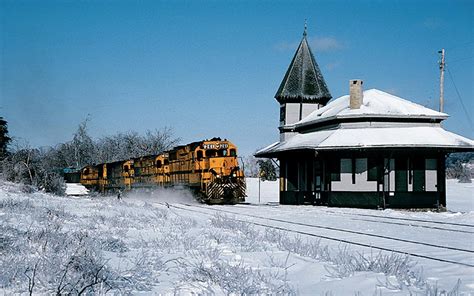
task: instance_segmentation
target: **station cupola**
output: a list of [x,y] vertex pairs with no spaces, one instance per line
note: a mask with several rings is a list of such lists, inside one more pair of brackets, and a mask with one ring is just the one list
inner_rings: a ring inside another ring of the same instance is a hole
[[305,26],[303,37],[275,96],[275,98],[280,104],[280,140],[282,141],[292,134],[292,125],[326,104],[332,97],[328,89],[318,65],[309,46],[307,39],[307,30]]

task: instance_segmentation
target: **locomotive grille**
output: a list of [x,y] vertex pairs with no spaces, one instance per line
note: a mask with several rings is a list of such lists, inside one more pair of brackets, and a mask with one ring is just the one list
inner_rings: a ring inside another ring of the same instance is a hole
[[243,201],[245,196],[245,182],[241,179],[232,180],[223,178],[221,179],[217,179],[213,182],[209,183],[206,189],[206,193],[207,197],[211,200],[217,200],[237,202]]

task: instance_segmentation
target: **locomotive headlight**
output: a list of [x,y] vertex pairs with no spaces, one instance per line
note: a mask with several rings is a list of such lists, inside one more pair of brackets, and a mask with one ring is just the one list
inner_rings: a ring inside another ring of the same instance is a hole
[[231,176],[236,177],[236,173],[232,173],[234,174]]
[[220,175],[215,176],[218,178],[220,178]]

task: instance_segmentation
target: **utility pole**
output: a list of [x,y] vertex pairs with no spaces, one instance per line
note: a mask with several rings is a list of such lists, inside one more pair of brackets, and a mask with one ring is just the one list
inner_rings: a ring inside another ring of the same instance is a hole
[[439,61],[440,75],[440,103],[439,110],[440,112],[444,112],[444,82],[445,62],[445,50],[444,48],[441,50],[437,52],[441,54],[441,60]]

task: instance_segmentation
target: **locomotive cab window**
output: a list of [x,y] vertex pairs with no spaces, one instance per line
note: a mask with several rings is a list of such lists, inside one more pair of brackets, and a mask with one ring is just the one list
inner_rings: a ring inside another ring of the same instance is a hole
[[167,159],[164,160],[164,165],[169,165],[169,160]]
[[218,152],[218,156],[221,157],[227,156],[227,150],[225,149],[220,150],[216,151]]
[[230,156],[236,156],[236,149],[230,149]]
[[87,168],[84,170],[84,174],[86,174],[86,175],[90,173],[89,170],[89,168]]
[[196,156],[197,160],[200,161],[203,157],[203,152],[204,151],[201,150],[197,151]]
[[125,165],[127,166],[124,166],[124,170],[125,172],[129,172],[129,166]]
[[215,150],[206,150],[206,157],[215,157],[217,153],[217,151]]
[[157,160],[156,162],[156,166],[157,168],[161,168],[162,167],[162,163],[161,160]]

